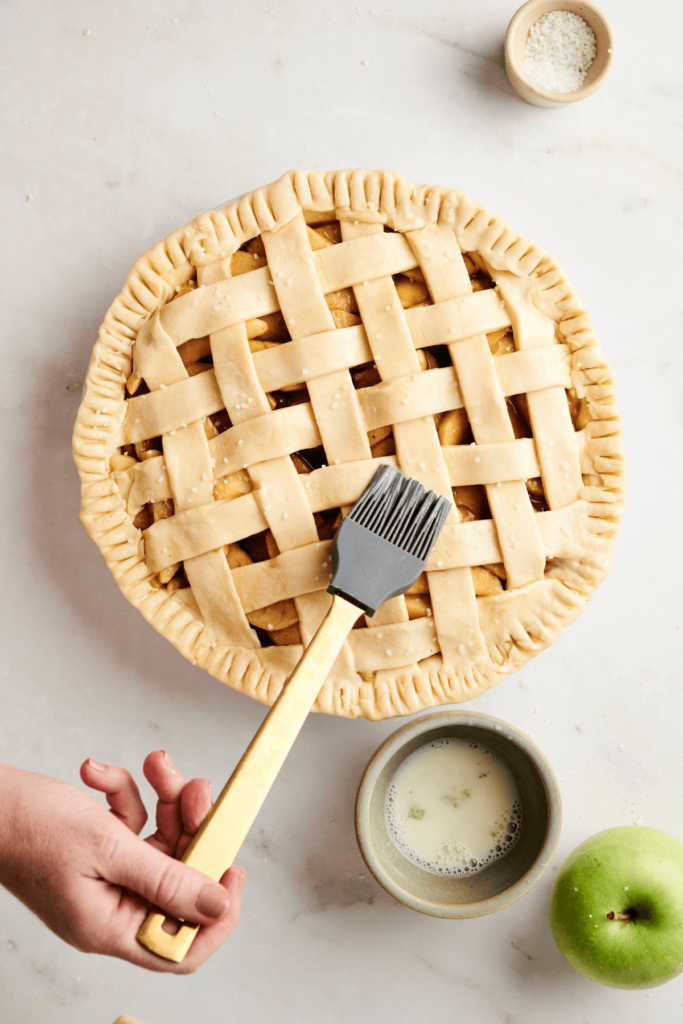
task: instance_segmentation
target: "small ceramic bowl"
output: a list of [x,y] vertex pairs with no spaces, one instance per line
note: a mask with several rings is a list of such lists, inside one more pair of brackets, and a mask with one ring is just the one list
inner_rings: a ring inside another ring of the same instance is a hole
[[[522,98],[532,104],[544,107],[557,107],[584,99],[596,92],[607,79],[612,70],[615,52],[614,34],[610,22],[602,11],[589,0],[529,0],[514,15],[508,27],[505,42],[505,59],[507,75],[511,85]],[[526,45],[530,29],[544,14],[557,10],[566,11],[580,15],[593,30],[596,37],[597,53],[580,88],[568,93],[557,93],[544,90],[531,83],[525,78],[523,66]]]
[[[485,714],[460,711],[446,711],[417,718],[393,734],[375,753],[366,770],[359,789],[356,807],[356,831],[362,855],[375,878],[393,897],[408,907],[428,915],[445,918],[469,918],[487,915],[508,906],[531,889],[547,868],[557,845],[561,824],[561,803],[558,785],[551,767],[537,746],[524,734],[509,724]],[[522,801],[523,830],[520,838],[507,855],[475,874],[461,878],[440,876],[421,869],[406,858],[391,840],[385,821],[386,794],[394,773],[405,758],[420,746],[440,738],[463,738],[477,742],[494,752],[509,768],[518,785]]]

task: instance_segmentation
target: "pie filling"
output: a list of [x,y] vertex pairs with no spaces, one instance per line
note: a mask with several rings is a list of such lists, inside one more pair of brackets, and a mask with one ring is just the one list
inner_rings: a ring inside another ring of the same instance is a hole
[[[295,600],[287,598],[245,613],[262,646],[302,644],[300,622]],[[230,570],[275,558],[280,552],[270,528],[223,547]],[[245,322],[250,352],[257,353],[291,343],[291,336],[283,312],[274,312]],[[432,415],[441,446],[469,446],[476,443],[465,407]],[[492,519],[485,485],[468,484],[451,488],[461,524]],[[111,472],[122,473],[143,462],[164,457],[161,435],[121,446],[110,460]],[[418,267],[392,277],[403,310],[434,305],[422,271]],[[353,287],[327,293],[325,299],[337,329],[361,326],[362,321]],[[214,368],[209,336],[188,340],[177,347],[188,377],[195,377]],[[505,591],[508,575],[502,562],[470,567],[476,597],[489,597]],[[218,477],[213,484],[213,499],[220,501],[233,501],[255,490],[248,466]],[[263,239],[257,235],[231,257],[229,269],[231,278],[268,266]],[[506,396],[506,405],[515,439],[533,438],[526,393]],[[409,620],[433,616],[427,574],[423,574],[404,597]],[[311,401],[305,382],[284,385],[266,393],[272,411],[296,406]],[[171,498],[147,502],[134,518],[134,526],[142,532],[161,520],[174,516],[174,502]],[[151,577],[152,586],[171,592],[190,587],[183,561],[164,566]],[[372,458],[396,456],[395,426],[387,425],[368,430],[367,436]],[[305,477],[328,464],[325,450],[322,445],[297,451],[289,456],[298,474]],[[313,252],[342,242],[340,222],[335,221],[306,227]],[[447,343],[417,349],[420,372],[453,366]],[[496,288],[476,253],[462,254],[473,293]],[[319,541],[330,541],[347,509],[336,507],[313,513]],[[357,392],[382,383],[376,362],[368,361],[350,368],[350,379]],[[511,325],[485,335],[493,357],[516,352]],[[202,418],[203,428],[209,442],[234,425],[225,409]],[[529,500],[535,513],[549,511],[540,475],[525,479]],[[588,415],[573,388],[565,390],[574,431],[582,430]],[[143,378],[132,373],[127,382],[127,399],[150,393]],[[177,286],[171,302],[199,287],[195,276]],[[371,623],[361,614],[355,628],[364,628]],[[546,574],[553,565],[552,559],[546,558]]]

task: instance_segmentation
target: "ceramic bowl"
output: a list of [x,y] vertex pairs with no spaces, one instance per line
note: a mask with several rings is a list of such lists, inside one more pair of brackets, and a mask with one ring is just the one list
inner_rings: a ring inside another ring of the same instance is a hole
[[[485,714],[460,711],[446,711],[417,718],[393,734],[375,753],[366,770],[359,788],[356,807],[356,831],[362,855],[375,878],[394,898],[410,908],[435,917],[464,918],[483,916],[504,908],[529,891],[546,870],[555,851],[561,827],[561,803],[558,785],[549,763],[536,745],[523,733],[507,723]],[[440,876],[421,869],[403,855],[390,838],[385,819],[386,793],[395,772],[404,759],[421,745],[439,738],[463,738],[475,741],[494,752],[508,766],[518,785],[522,801],[523,829],[521,837],[507,855],[476,874],[461,878]]]
[[[602,11],[589,0],[530,0],[515,13],[509,24],[505,41],[505,60],[508,79],[515,90],[526,102],[543,107],[557,107],[584,99],[596,92],[607,79],[612,70],[615,52],[614,34],[610,22]],[[525,49],[530,29],[543,15],[556,10],[566,11],[580,15],[595,32],[597,52],[581,87],[573,92],[563,93],[550,92],[539,88],[525,79],[523,68]]]

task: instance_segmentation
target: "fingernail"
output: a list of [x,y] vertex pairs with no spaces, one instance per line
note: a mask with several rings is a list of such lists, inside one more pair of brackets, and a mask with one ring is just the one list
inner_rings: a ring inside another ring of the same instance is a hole
[[163,757],[163,761],[165,765],[172,773],[176,773],[176,770],[169,756],[166,751],[162,752]]
[[239,873],[238,878],[239,891],[241,892],[243,888],[246,876],[246,871],[241,868],[237,868]]
[[105,772],[105,766],[89,757],[88,762],[89,767],[98,772]]
[[196,901],[196,910],[201,914],[205,916],[217,919],[223,916],[227,911],[230,900],[227,892],[220,886],[207,884],[201,889]]

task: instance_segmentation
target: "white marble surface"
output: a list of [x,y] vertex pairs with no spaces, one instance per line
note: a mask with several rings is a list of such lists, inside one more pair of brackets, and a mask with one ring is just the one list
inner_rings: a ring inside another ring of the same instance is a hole
[[[460,187],[550,250],[577,285],[617,374],[626,428],[630,496],[611,574],[581,618],[552,649],[473,705],[525,729],[550,757],[563,790],[565,821],[555,866],[579,841],[600,828],[642,820],[683,840],[680,638],[681,380],[681,7],[670,0],[608,2],[618,39],[617,69],[601,94],[557,112],[528,107],[510,91],[501,66],[502,41],[516,2],[295,0],[182,0],[133,2],[6,0],[2,5],[3,247],[3,560],[2,757],[9,763],[78,782],[78,764],[88,755],[139,771],[145,753],[163,745],[186,774],[204,774],[221,786],[265,711],[185,662],[124,600],[78,520],[78,483],[69,448],[78,390],[102,316],[136,255],[194,215],[294,167],[392,166],[412,179]],[[594,986],[570,969],[554,946],[546,916],[553,869],[523,901],[488,919],[445,923],[399,907],[368,876],[353,837],[353,801],[362,769],[374,750],[401,722],[350,722],[318,716],[309,721],[239,859],[248,871],[242,924],[224,949],[194,977],[156,977],[119,962],[82,955],[64,945],[7,894],[0,891],[1,1019],[8,1024],[108,1024],[124,1011],[143,1024],[230,1024],[369,1021],[420,1024],[646,1024],[678,1020],[683,981],[633,995]]]

